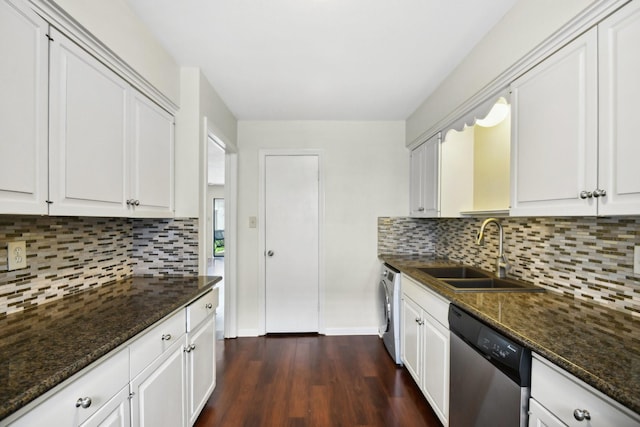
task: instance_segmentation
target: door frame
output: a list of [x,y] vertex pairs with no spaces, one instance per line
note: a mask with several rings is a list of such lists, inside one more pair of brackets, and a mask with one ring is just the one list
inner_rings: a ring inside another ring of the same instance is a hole
[[225,251],[224,274],[224,301],[218,302],[224,306],[224,338],[237,338],[237,222],[237,188],[238,184],[237,169],[237,159],[238,155],[234,146],[216,135],[212,122],[204,115],[202,122],[202,129],[200,150],[200,175],[198,231],[198,245],[199,275],[203,276],[207,274],[207,245],[211,243],[212,236],[209,236],[207,225],[207,211],[208,199],[207,195],[208,179],[208,145],[210,136],[225,144],[225,183],[224,187],[225,209]]
[[265,175],[266,171],[265,164],[267,156],[318,156],[319,179],[318,186],[318,304],[318,333],[325,334],[325,318],[324,314],[325,304],[325,253],[324,230],[325,215],[323,150],[317,149],[259,149],[259,180],[258,221],[258,315],[259,320],[258,331],[260,335],[266,335],[266,279],[265,256],[266,248],[265,208],[266,186]]

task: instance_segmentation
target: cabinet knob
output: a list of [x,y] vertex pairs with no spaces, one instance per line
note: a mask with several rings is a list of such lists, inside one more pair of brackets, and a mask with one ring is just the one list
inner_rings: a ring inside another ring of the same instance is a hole
[[416,318],[415,320],[418,325],[423,325],[424,323],[424,321],[420,318]]
[[133,199],[128,199],[126,202],[127,205],[130,206],[133,204]]
[[602,197],[606,196],[606,191],[602,189],[596,189],[593,193],[593,197],[598,198],[598,197]]
[[590,198],[593,196],[593,193],[585,191],[582,191],[579,196],[581,199],[585,199]]
[[163,334],[161,338],[164,342],[165,339],[167,341],[171,339],[172,338],[171,334]]
[[425,209],[424,207],[420,207],[416,210],[419,212],[423,212]]
[[212,309],[213,305],[212,307],[212,303],[207,303],[205,306],[206,309]]
[[140,205],[140,201],[139,200],[135,200],[134,203],[135,206],[139,206]]
[[591,420],[591,417],[589,411],[585,409],[575,409],[573,414],[575,419],[578,421],[589,420]]
[[189,353],[195,349],[196,347],[196,345],[194,344],[189,345],[185,346],[184,351],[184,352]]
[[89,397],[81,397],[80,399],[79,397],[75,404],[76,408],[80,407],[85,408],[85,409],[90,407],[92,402],[91,398]]

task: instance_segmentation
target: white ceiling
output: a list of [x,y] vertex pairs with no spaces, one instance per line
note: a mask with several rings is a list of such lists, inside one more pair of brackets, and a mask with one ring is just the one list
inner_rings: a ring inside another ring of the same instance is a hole
[[135,11],[180,65],[199,67],[238,120],[402,120],[410,115],[498,21],[517,0],[171,0],[128,0]]

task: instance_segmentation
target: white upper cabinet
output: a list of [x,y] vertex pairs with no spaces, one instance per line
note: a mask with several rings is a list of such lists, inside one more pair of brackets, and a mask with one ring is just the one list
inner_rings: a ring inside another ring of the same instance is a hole
[[640,119],[638,104],[640,96],[640,3],[636,1],[629,4],[602,22],[598,27],[599,45],[599,136],[599,188],[606,190],[606,196],[600,199],[598,211],[599,215],[634,215],[640,213],[640,148],[638,120]]
[[48,24],[21,2],[9,0],[0,0],[0,56],[3,60],[0,69],[0,115],[2,122],[0,129],[0,214],[47,214],[47,135],[48,43],[47,36]]
[[415,217],[435,217],[439,216],[439,167],[440,133],[439,133],[423,143],[412,151],[410,155],[410,216]]
[[640,48],[640,3],[632,1],[515,81],[512,85],[513,116],[512,175],[512,215],[640,215],[640,169],[637,164],[640,157],[640,145],[637,140],[637,102],[640,97]]
[[133,208],[134,216],[153,217],[165,217],[173,215],[174,199],[174,117],[168,113],[137,91],[133,91],[132,101],[133,119],[133,126],[131,150],[132,167],[131,172],[131,188],[128,200],[130,209]]
[[50,195],[51,203],[49,213],[53,215],[88,215],[127,216],[126,196],[128,189],[127,129],[129,84],[62,34],[52,29],[50,85]]
[[51,215],[161,217],[173,217],[174,197],[174,117],[134,89],[123,79],[59,32],[52,29],[50,83],[51,87],[50,104],[49,178],[50,204],[49,211]]
[[594,28],[576,39],[512,83],[512,180],[511,215],[595,215],[597,207],[596,198],[580,198],[581,192],[594,192],[597,187],[597,34]]

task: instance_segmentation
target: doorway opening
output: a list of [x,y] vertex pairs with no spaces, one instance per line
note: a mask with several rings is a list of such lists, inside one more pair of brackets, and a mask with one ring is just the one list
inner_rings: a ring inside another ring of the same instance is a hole
[[220,303],[216,312],[216,336],[219,340],[224,337],[225,323],[225,293],[226,289],[225,280],[225,256],[227,245],[225,245],[225,173],[226,151],[225,144],[212,133],[208,131],[207,142],[207,173],[206,210],[207,226],[206,239],[207,275],[218,276],[222,277],[222,281],[217,284]]
[[224,257],[225,253],[225,236],[224,238],[225,231],[224,218],[225,214],[224,203],[224,199],[213,197],[213,204],[213,257],[216,258]]

